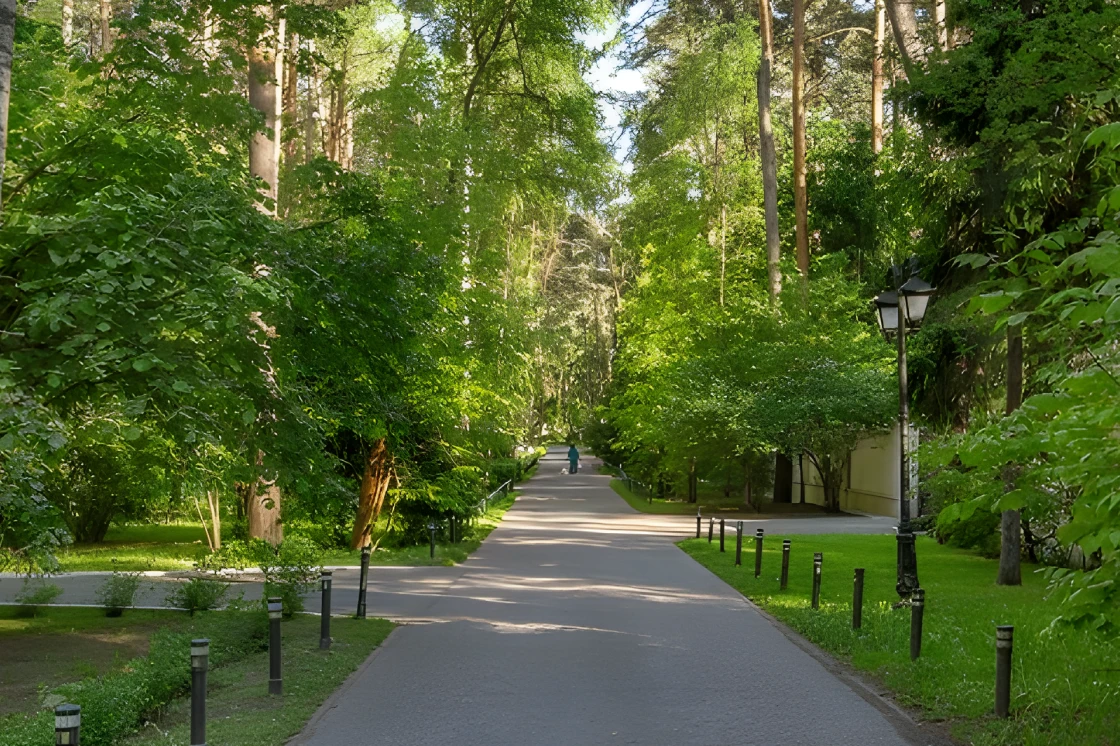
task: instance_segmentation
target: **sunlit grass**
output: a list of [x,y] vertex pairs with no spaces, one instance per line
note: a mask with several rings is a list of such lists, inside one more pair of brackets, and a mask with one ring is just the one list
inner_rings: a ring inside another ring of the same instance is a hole
[[[181,523],[168,525],[154,524],[111,528],[104,543],[75,545],[61,550],[58,556],[62,572],[91,571],[176,571],[189,570],[208,553],[204,531],[199,523]],[[371,556],[371,565],[399,566],[455,565],[464,561],[500,522],[503,515],[514,502],[514,495],[510,494],[494,501],[459,543],[438,542],[434,561],[430,558],[428,545],[380,549]],[[331,550],[324,554],[322,562],[329,565],[360,565],[360,552],[347,550]]]
[[[915,664],[909,660],[909,610],[889,608],[898,598],[894,590],[896,546],[893,536],[766,536],[761,579],[754,579],[754,538],[744,542],[743,566],[734,568],[733,542],[722,555],[716,543],[692,539],[680,543],[685,551],[763,608],[812,641],[879,679],[905,704],[919,707],[928,719],[952,719],[954,734],[975,744],[1110,746],[1120,743],[1120,641],[1073,629],[1048,629],[1057,609],[1056,601],[1047,598],[1044,579],[1026,565],[1022,587],[995,586],[996,562],[919,537],[917,546],[921,586],[927,591],[922,656]],[[998,721],[990,715],[994,704],[995,626],[1001,624],[1015,625],[1012,719]],[[858,632],[851,629],[853,569],[865,567],[863,626]],[[821,609],[810,609],[812,553],[823,552]],[[781,539],[792,539],[788,590],[780,591]]]

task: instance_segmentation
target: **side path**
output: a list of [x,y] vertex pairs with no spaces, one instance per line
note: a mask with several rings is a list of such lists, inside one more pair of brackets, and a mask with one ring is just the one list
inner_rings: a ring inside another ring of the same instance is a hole
[[400,627],[370,661],[333,697],[293,743],[333,746],[361,743],[400,746],[449,742],[468,745],[705,744],[897,745],[910,743],[888,719],[777,629],[739,595],[672,545],[673,536],[657,531],[625,530],[634,512],[608,488],[609,479],[592,472],[567,476],[559,448],[550,453],[502,524],[462,567],[462,573],[438,591],[418,616],[433,621]]

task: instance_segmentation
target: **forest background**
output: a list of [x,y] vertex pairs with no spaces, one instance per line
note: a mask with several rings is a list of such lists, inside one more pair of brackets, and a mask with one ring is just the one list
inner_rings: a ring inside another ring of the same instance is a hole
[[[699,481],[764,495],[775,452],[808,458],[833,497],[849,451],[861,437],[890,428],[898,405],[893,348],[878,335],[870,298],[893,285],[889,267],[912,256],[940,292],[911,344],[909,386],[925,439],[921,498],[940,538],[1048,562],[1068,620],[1114,631],[1120,621],[1120,497],[1115,490],[1120,249],[1118,242],[1117,6],[1106,1],[778,2],[515,0],[300,3],[0,1],[0,122],[7,119],[0,221],[0,543],[6,563],[45,569],[67,541],[100,541],[113,522],[204,513],[216,544],[224,515],[230,533],[280,542],[286,529],[328,546],[368,544],[389,511],[397,540],[418,541],[430,516],[467,511],[486,487],[515,472],[518,447],[575,436],[669,492]],[[618,99],[632,141],[622,170],[603,135],[602,97],[586,82],[589,69],[606,53],[643,74],[646,89]],[[587,35],[618,27],[604,47],[588,47]]]

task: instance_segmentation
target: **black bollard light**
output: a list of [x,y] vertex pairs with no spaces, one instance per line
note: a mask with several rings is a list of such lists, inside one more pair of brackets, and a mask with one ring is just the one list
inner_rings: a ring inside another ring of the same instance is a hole
[[281,650],[281,638],[280,625],[282,614],[282,599],[278,597],[270,597],[267,603],[270,627],[269,658],[269,695],[282,695]]
[[322,600],[321,609],[321,633],[319,646],[321,650],[327,650],[331,647],[330,626],[331,592],[333,581],[333,572],[330,570],[323,570],[321,577],[321,596]]
[[371,549],[368,544],[361,549],[361,560],[360,579],[358,593],[358,601],[356,617],[360,619],[366,619],[366,602],[368,577]]
[[924,590],[919,587],[914,590],[911,597],[911,621],[910,644],[910,656],[912,661],[916,661],[920,657],[922,641],[922,631],[924,611]]
[[190,742],[191,746],[206,746],[206,699],[209,644],[209,639],[196,639],[191,641],[191,709]]
[[742,544],[743,534],[743,521],[738,521],[736,525],[736,543],[735,566],[740,566],[741,564]]
[[713,542],[714,528],[714,517],[710,517],[709,521],[708,534],[708,538],[709,544]]
[[761,574],[764,533],[764,529],[759,528],[756,530],[755,545],[755,578],[759,578]]
[[721,517],[719,525],[720,551],[721,553],[725,551],[725,519]]
[[56,746],[80,746],[81,709],[79,705],[69,704],[61,704],[54,709],[55,719]]
[[780,590],[786,590],[788,583],[788,578],[789,564],[791,545],[791,540],[783,540],[781,573],[780,578]]
[[821,552],[814,553],[813,566],[812,603],[813,610],[819,609],[820,592],[823,557]]
[[696,539],[701,539],[701,516],[699,508],[696,517]]
[[854,569],[854,583],[852,613],[852,629],[860,629],[862,625],[862,610],[863,600],[864,578],[865,571],[863,567]]
[[1009,625],[1002,625],[996,627],[996,678],[995,711],[996,717],[1007,718],[1009,714],[1011,683],[1011,675],[1014,627]]
[[430,535],[430,558],[434,560],[435,554],[435,547],[436,525],[433,521],[428,523],[428,528]]

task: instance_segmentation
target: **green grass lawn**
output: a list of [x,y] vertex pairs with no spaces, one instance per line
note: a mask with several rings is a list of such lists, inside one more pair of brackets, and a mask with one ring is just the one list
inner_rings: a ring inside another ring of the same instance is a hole
[[[76,545],[63,549],[58,556],[62,572],[119,570],[124,571],[158,570],[163,571],[189,570],[208,553],[203,527],[197,523],[112,527],[103,543]],[[515,495],[511,494],[494,501],[485,514],[479,517],[472,532],[459,543],[437,543],[436,559],[431,560],[428,545],[380,549],[371,556],[371,564],[376,566],[451,565],[463,562],[500,522],[506,510],[513,504]],[[331,565],[360,565],[360,552],[345,550],[334,550],[324,554],[323,563]]]
[[[978,745],[1115,746],[1120,743],[1120,639],[1109,640],[1091,632],[1049,626],[1056,613],[1056,602],[1046,597],[1045,580],[1026,565],[1022,587],[998,587],[994,582],[998,563],[918,537],[919,576],[926,595],[922,657],[913,664],[909,659],[909,609],[893,610],[896,548],[894,536],[819,535],[766,537],[762,578],[753,578],[753,538],[744,541],[743,566],[734,568],[734,541],[722,555],[716,542],[692,539],[679,543],[683,550],[763,608],[818,645],[878,679],[905,704],[919,708],[929,720],[950,720],[954,736]],[[991,715],[994,701],[995,626],[1015,624],[1011,719],[1002,722]],[[852,578],[855,567],[866,568],[863,629],[851,630]],[[821,608],[816,612],[810,608],[812,553],[823,552]],[[788,591],[779,591],[782,538],[792,540]]]
[[[319,650],[319,617],[300,615],[282,624],[284,658],[282,665],[284,692],[279,698],[268,695],[268,651],[251,654],[226,666],[212,670],[209,675],[207,706],[207,743],[225,746],[260,746],[264,744],[281,744],[300,731],[321,704],[381,643],[393,628],[393,623],[378,619],[360,620],[338,617],[332,619],[332,648],[328,651]],[[190,700],[186,695],[165,708],[134,736],[122,742],[128,746],[185,746],[190,743]]]
[[[737,493],[725,498],[722,491],[701,490],[698,495],[698,503],[689,503],[684,499],[665,499],[637,493],[628,489],[622,480],[616,478],[611,480],[611,488],[625,500],[632,507],[641,512],[653,514],[686,515],[695,515],[698,508],[705,517],[714,514],[757,516],[757,513],[746,509],[742,495]],[[819,512],[818,506],[783,506],[791,512],[801,512],[806,511]]]

